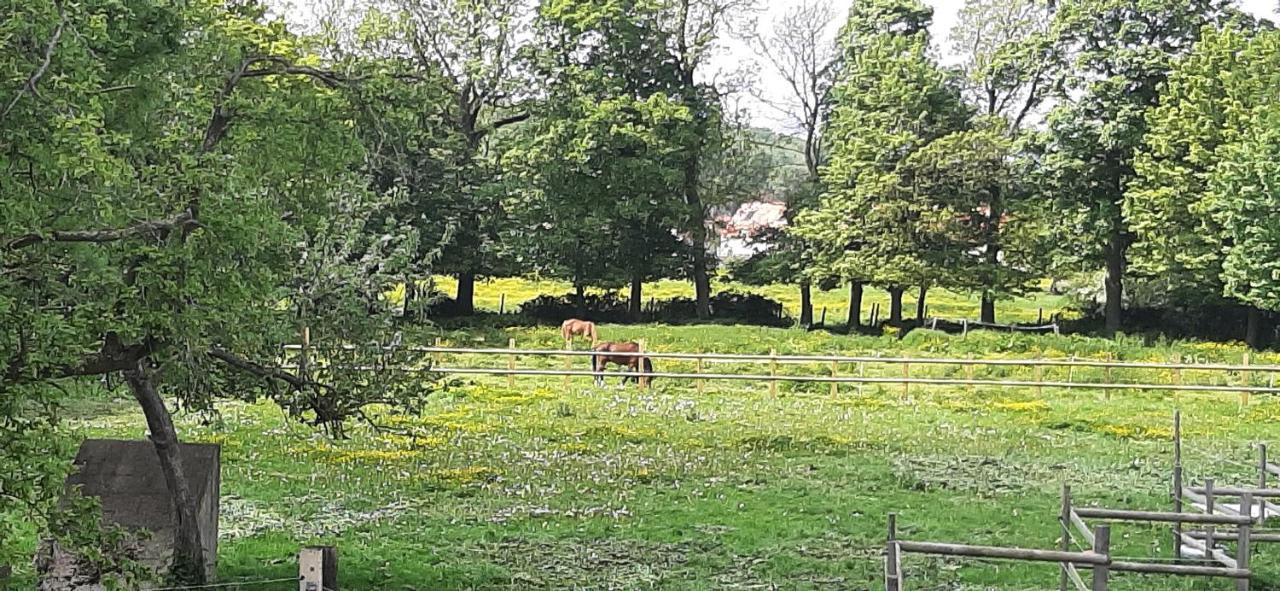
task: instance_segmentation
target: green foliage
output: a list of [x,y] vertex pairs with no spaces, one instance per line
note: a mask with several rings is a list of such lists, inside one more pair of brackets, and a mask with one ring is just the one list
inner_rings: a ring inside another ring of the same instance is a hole
[[833,277],[898,286],[918,285],[933,280],[938,272],[927,258],[938,212],[909,187],[897,167],[914,152],[961,126],[967,115],[949,78],[928,58],[928,32],[879,23],[885,13],[876,10],[874,22],[860,22],[858,10],[852,11],[847,31],[879,30],[886,27],[892,32],[859,38],[849,46],[856,49],[844,65],[834,90],[835,105],[825,137],[830,147],[830,161],[821,173],[826,192],[817,208],[800,214],[795,232],[808,242],[814,252],[813,274],[818,278]]
[[1137,238],[1133,248],[1135,273],[1160,281],[1166,302],[1175,305],[1214,303],[1223,298],[1223,263],[1228,251],[1240,248],[1229,235],[1243,230],[1239,226],[1229,231],[1221,225],[1228,204],[1238,197],[1217,191],[1209,185],[1220,169],[1252,166],[1233,159],[1243,153],[1233,147],[1256,128],[1264,106],[1272,102],[1271,91],[1277,81],[1273,65],[1280,55],[1280,37],[1274,32],[1256,32],[1238,25],[1206,32],[1191,53],[1177,64],[1162,94],[1160,104],[1148,112],[1148,128],[1141,151],[1135,157],[1136,178],[1125,197],[1125,213]]
[[1216,167],[1210,179],[1211,202],[1217,222],[1221,224],[1224,247],[1221,278],[1225,295],[1260,309],[1280,311],[1280,126],[1280,108],[1273,102],[1261,106],[1253,111],[1249,128],[1237,142],[1224,148],[1224,161]]

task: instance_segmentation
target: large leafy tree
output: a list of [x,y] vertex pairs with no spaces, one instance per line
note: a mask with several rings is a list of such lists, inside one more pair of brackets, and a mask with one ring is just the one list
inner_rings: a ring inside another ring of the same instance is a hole
[[844,30],[845,60],[833,94],[835,101],[826,135],[830,146],[830,162],[823,170],[824,193],[817,208],[801,213],[795,232],[815,247],[817,272],[885,286],[891,294],[890,322],[902,322],[902,292],[908,287],[926,285],[936,279],[936,208],[918,196],[907,183],[899,167],[907,158],[936,139],[960,128],[967,117],[951,79],[929,58],[927,29],[931,11],[915,0],[885,1],[855,4]]
[[661,14],[644,2],[562,2],[551,0],[540,7],[537,29],[540,50],[530,56],[530,68],[547,90],[544,98],[529,106],[537,113],[507,156],[509,166],[524,178],[524,190],[514,193],[514,210],[524,221],[519,237],[537,270],[572,281],[580,296],[587,285],[614,286],[629,282],[631,313],[639,313],[644,280],[679,275],[689,259],[690,248],[682,239],[688,212],[680,196],[683,151],[692,120],[687,107],[673,99],[677,87],[674,69],[651,49],[663,45],[664,34],[657,25]]
[[[1221,281],[1226,295],[1256,309],[1280,311],[1280,109],[1273,101],[1252,110],[1252,123],[1238,141],[1224,148],[1224,161],[1217,166],[1210,177],[1210,203],[1214,207],[1224,244]],[[1258,338],[1255,319],[1250,340],[1256,344]]]
[[710,274],[714,263],[708,246],[710,209],[715,203],[707,199],[704,184],[707,153],[716,148],[707,144],[720,124],[723,89],[705,80],[709,63],[721,40],[735,23],[754,7],[756,0],[656,0],[652,5],[656,10],[657,24],[665,52],[662,61],[672,67],[675,75],[674,93],[690,114],[689,132],[685,134],[682,192],[688,215],[687,229],[692,245],[692,259],[689,274],[695,286],[695,307],[698,318],[710,317]]
[[1066,239],[1079,244],[1078,259],[1082,264],[1099,264],[1105,268],[1105,328],[1110,333],[1121,328],[1124,282],[1132,233],[1122,208],[1125,189],[1136,177],[1133,159],[1147,129],[1146,110],[1158,104],[1161,88],[1176,60],[1187,53],[1205,28],[1219,25],[1234,12],[1230,0],[1162,0],[1136,3],[1126,0],[1085,0],[1060,5],[1052,29],[1071,58],[1071,71],[1060,95],[1061,104],[1048,116],[1050,138],[1044,164],[1056,184],[1055,192],[1061,205],[1062,227],[1072,234]]
[[[1259,32],[1239,26],[1230,26],[1220,30],[1206,32],[1193,51],[1171,73],[1158,105],[1147,113],[1147,132],[1135,159],[1136,178],[1125,195],[1124,212],[1135,237],[1132,252],[1134,274],[1160,281],[1169,305],[1197,305],[1221,302],[1225,296],[1223,262],[1235,243],[1221,223],[1225,198],[1209,185],[1220,167],[1238,165],[1230,154],[1255,154],[1232,146],[1254,130],[1260,107],[1274,100],[1269,96],[1277,81],[1274,64],[1280,57],[1280,39],[1275,32]],[[1246,340],[1255,345],[1259,336],[1257,307],[1252,307]]]
[[[1041,208],[1027,201],[1035,190],[1022,181],[1029,175],[1017,174],[1018,164],[1025,164],[1017,147],[1026,141],[1026,128],[1061,80],[1064,70],[1059,46],[1051,33],[1055,4],[1044,0],[971,0],[960,10],[958,22],[951,32],[951,41],[964,73],[965,98],[982,118],[967,137],[955,138],[957,153],[942,156],[950,165],[937,172],[948,177],[939,186],[956,192],[946,196],[954,205],[957,199],[970,199],[964,218],[971,221],[969,235],[964,239],[979,256],[974,270],[951,275],[957,285],[981,293],[981,321],[996,322],[995,300],[1026,289],[1030,267],[1044,267],[1026,256],[1037,250],[1037,233],[1031,230]],[[962,157],[975,159],[966,164]],[[1025,205],[1020,212],[1010,210]],[[992,130],[1005,137],[992,136]]]
[[[784,192],[787,222],[791,225],[800,211],[813,206],[821,190],[820,167],[826,162],[822,133],[830,109],[831,90],[839,54],[835,45],[824,40],[835,20],[835,12],[829,4],[817,1],[807,1],[789,9],[773,23],[769,33],[752,37],[756,50],[786,84],[785,98],[775,99],[761,92],[757,97],[782,114],[786,121],[803,139],[800,149],[803,157],[804,175]],[[798,283],[801,295],[800,324],[807,325],[814,321],[811,294],[812,278],[805,272],[809,257],[799,236],[782,232],[771,232],[766,236],[768,249],[756,255],[750,265],[739,270],[743,277],[772,282],[777,281]],[[853,306],[850,312],[851,325],[860,316]]]
[[[105,375],[121,375],[144,413],[174,504],[177,528],[171,573],[175,579],[200,583],[205,575],[195,504],[180,460],[169,400],[188,410],[210,410],[215,397],[271,397],[298,416],[339,430],[343,421],[382,396],[427,391],[386,389],[329,369],[291,373],[280,368],[278,346],[305,323],[340,342],[383,341],[387,326],[379,294],[412,242],[395,233],[368,235],[374,214],[386,205],[355,172],[364,152],[346,122],[356,117],[348,89],[355,78],[325,69],[257,5],[90,3],[29,4],[5,17],[0,71],[22,73],[0,86],[0,167],[19,173],[0,175],[0,395],[13,419],[0,423],[0,441],[18,450],[49,423],[33,421],[55,385]],[[10,486],[8,471],[0,475],[0,490],[22,490],[28,508],[57,490]]]

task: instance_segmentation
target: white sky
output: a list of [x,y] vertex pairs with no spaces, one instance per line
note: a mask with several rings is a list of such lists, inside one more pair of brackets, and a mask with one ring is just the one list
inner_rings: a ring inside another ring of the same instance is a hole
[[[724,48],[716,57],[713,69],[722,72],[729,72],[756,62],[756,86],[764,95],[772,100],[785,100],[788,96],[785,84],[768,66],[756,57],[754,51],[741,41],[731,39],[724,43]],[[951,29],[955,23],[959,9],[964,5],[964,0],[925,0],[934,10],[934,20],[930,30],[934,45],[934,50],[944,64],[954,63],[956,59],[946,44]],[[755,124],[781,131],[795,131],[786,129],[785,121],[774,110],[747,96],[743,96],[740,104],[749,109]],[[801,3],[800,0],[760,0],[761,11],[757,18],[759,30],[763,34],[769,31],[773,21],[788,9]],[[1244,9],[1257,16],[1280,22],[1277,0],[1241,0]],[[836,9],[837,22],[829,33],[829,37],[833,42],[838,28],[843,22],[852,0],[830,0],[831,5]]]

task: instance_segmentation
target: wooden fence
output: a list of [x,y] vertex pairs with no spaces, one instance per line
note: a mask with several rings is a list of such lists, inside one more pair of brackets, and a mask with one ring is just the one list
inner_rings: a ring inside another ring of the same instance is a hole
[[[1269,518],[1280,518],[1280,508],[1266,499],[1280,498],[1280,488],[1267,488],[1268,476],[1280,476],[1280,466],[1268,463],[1266,446],[1259,443],[1258,488],[1234,487],[1216,487],[1213,479],[1206,478],[1202,486],[1183,486],[1181,415],[1175,411],[1174,428],[1173,512],[1165,512],[1076,506],[1069,486],[1063,485],[1058,519],[1061,533],[1057,551],[900,540],[896,531],[896,515],[890,514],[885,556],[885,578],[887,591],[901,591],[905,588],[901,559],[902,553],[911,553],[1007,560],[1053,562],[1060,566],[1059,591],[1106,591],[1111,572],[1122,572],[1224,578],[1233,580],[1237,591],[1248,591],[1250,587],[1251,555],[1255,544],[1280,542],[1280,530],[1264,528]],[[1175,553],[1172,562],[1161,562],[1160,557],[1128,558],[1114,556],[1110,544],[1111,525],[1123,522],[1172,524]],[[1088,581],[1079,571],[1083,569],[1092,570]],[[1108,522],[1090,526],[1087,520],[1103,520]],[[1234,543],[1234,548],[1224,548],[1218,542]],[[1225,502],[1229,498],[1239,499],[1235,505]]]
[[[688,370],[636,372],[629,375],[694,382],[699,391],[710,380],[765,382],[775,394],[778,382],[827,383],[834,395],[839,384],[863,385],[900,385],[906,394],[913,385],[1013,388],[1034,388],[1039,392],[1045,388],[1148,391],[1238,393],[1241,404],[1248,404],[1252,394],[1280,394],[1276,381],[1280,366],[1249,364],[1247,355],[1241,364],[1162,363],[1068,358],[1010,359],[902,357],[829,355],[779,355],[774,349],[768,355],[647,351],[641,342],[641,353],[610,353],[610,357],[641,357],[680,364]],[[590,369],[571,369],[575,357],[584,363],[596,353],[584,350],[560,349],[519,349],[512,338],[506,348],[476,348],[441,346],[396,348],[402,355],[420,355],[422,363],[398,368],[407,371],[429,371],[443,374],[507,376],[510,386],[517,376],[563,377],[566,384],[571,377],[596,377],[598,373]],[[296,354],[295,366],[323,366],[323,362],[310,359],[311,345],[285,345],[286,354]],[[740,366],[736,371],[709,371],[708,366]],[[1118,371],[1138,378],[1128,381],[1115,379]],[[767,373],[741,370],[741,366],[767,368]],[[992,376],[992,372],[1020,374],[1014,377]],[[478,359],[475,363],[459,364],[462,358]]]

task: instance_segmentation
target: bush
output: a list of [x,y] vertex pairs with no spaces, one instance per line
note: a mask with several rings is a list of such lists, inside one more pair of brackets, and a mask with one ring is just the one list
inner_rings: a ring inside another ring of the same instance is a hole
[[558,296],[541,295],[519,305],[519,314],[541,321],[558,322],[571,318],[579,318],[596,322],[606,322],[619,323],[628,321],[627,301],[619,299],[616,293],[596,294],[586,294],[580,307],[576,294],[571,293]]
[[[523,302],[519,308],[519,314],[543,322],[560,322],[569,318],[580,318],[596,322],[625,323],[633,320],[628,313],[628,302],[614,293],[585,295],[584,304],[580,309],[575,293],[557,296],[545,295]],[[791,322],[783,313],[783,307],[781,303],[763,296],[729,291],[715,294],[709,299],[713,321],[732,322],[768,325],[786,325]],[[641,320],[671,323],[678,323],[696,320],[696,304],[693,299],[682,297],[653,301],[642,306]]]

